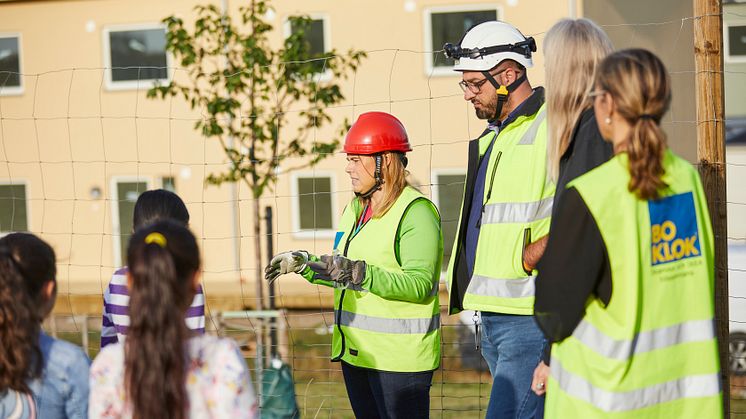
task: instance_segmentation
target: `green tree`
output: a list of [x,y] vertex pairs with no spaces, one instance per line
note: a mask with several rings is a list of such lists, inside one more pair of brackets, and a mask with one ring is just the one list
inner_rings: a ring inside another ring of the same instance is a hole
[[[253,226],[256,265],[257,307],[263,308],[260,198],[276,181],[276,170],[288,159],[303,162],[292,167],[282,166],[285,171],[311,166],[333,153],[339,144],[339,139],[349,127],[349,120],[340,123],[334,136],[323,141],[315,139],[310,133],[333,122],[327,108],[343,101],[345,97],[336,81],[344,79],[357,69],[366,53],[351,49],[344,54],[335,50],[313,55],[306,34],[312,20],[303,16],[290,18],[292,32],[279,48],[272,46],[269,36],[273,28],[264,18],[270,6],[266,0],[254,0],[239,10],[240,24],[213,5],[195,7],[197,18],[192,28],[188,28],[180,17],[170,16],[163,20],[166,25],[166,48],[175,57],[180,72],[185,72],[189,77],[175,77],[166,85],[158,85],[148,91],[148,97],[160,99],[180,97],[205,114],[194,126],[208,140],[217,140],[225,153],[228,165],[224,171],[210,174],[206,179],[207,184],[219,185],[225,182],[244,182],[252,193],[254,205]],[[288,130],[289,120],[288,109],[299,103],[302,110],[292,114],[294,130]],[[331,74],[331,77],[319,77],[323,73]]]

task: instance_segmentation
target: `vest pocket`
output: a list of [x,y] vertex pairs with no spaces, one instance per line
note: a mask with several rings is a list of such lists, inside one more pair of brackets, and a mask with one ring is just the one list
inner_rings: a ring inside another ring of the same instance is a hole
[[532,273],[532,271],[526,270],[525,257],[525,253],[526,249],[531,243],[531,227],[526,227],[523,232],[523,236],[521,252],[520,259],[521,263],[521,267],[526,274],[530,276]]

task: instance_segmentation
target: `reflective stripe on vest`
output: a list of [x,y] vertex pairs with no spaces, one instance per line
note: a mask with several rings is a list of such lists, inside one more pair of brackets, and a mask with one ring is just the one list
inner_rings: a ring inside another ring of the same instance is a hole
[[600,355],[610,359],[625,360],[629,359],[634,355],[685,343],[710,340],[715,338],[714,322],[711,318],[706,320],[694,320],[652,330],[637,333],[632,340],[623,339],[619,340],[611,338],[593,326],[590,322],[582,320],[573,333],[573,337]]
[[[399,318],[386,318],[370,316],[343,310],[340,317],[340,325],[380,333],[405,334],[426,334],[438,330],[440,323],[440,314],[433,315],[431,318],[411,318],[407,319]],[[340,313],[335,309],[335,314]]]
[[621,412],[639,409],[684,398],[708,397],[717,395],[721,392],[718,373],[710,374],[686,376],[679,379],[657,384],[626,392],[613,392],[596,387],[582,377],[573,374],[562,367],[559,359],[552,357],[551,362],[552,378],[556,380],[563,391],[574,397],[584,401],[606,412]]
[[482,221],[483,224],[522,223],[529,223],[543,219],[551,216],[553,201],[553,196],[539,201],[531,202],[498,203],[486,204]]
[[546,116],[545,108],[543,108],[534,119],[533,123],[530,127],[524,134],[521,139],[518,143],[518,145],[530,145],[534,144],[536,135],[539,127],[545,118]]
[[471,279],[467,292],[473,294],[491,297],[508,298],[521,298],[534,296],[535,291],[534,276],[517,279],[502,279],[494,278],[478,275],[474,275]]

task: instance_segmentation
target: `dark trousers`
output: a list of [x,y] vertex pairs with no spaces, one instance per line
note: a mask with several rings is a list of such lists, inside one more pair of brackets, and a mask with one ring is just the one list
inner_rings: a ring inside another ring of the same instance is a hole
[[432,381],[433,371],[406,373],[381,371],[356,367],[342,362],[342,370],[349,399],[356,418],[363,419],[428,418],[430,405],[429,393]]

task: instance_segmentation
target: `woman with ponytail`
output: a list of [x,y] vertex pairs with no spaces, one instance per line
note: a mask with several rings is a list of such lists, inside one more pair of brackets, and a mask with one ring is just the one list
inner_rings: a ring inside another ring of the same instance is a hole
[[130,291],[130,322],[127,338],[124,342],[106,346],[94,361],[91,371],[90,417],[100,418],[129,417],[137,419],[158,418],[253,418],[257,416],[257,405],[247,367],[238,347],[232,340],[194,333],[184,322],[185,315],[199,287],[200,257],[196,239],[186,227],[175,222],[163,220],[136,231],[130,240],[128,251],[128,271],[127,278]]
[[714,245],[707,204],[696,169],[668,149],[666,135],[659,125],[671,102],[671,84],[668,72],[658,57],[642,48],[613,52],[599,65],[592,94],[595,115],[602,137],[613,145],[614,158],[570,182],[558,207],[546,251],[539,265],[535,305],[536,320],[548,340],[552,343],[550,373],[546,386],[546,416],[556,418],[646,417],[707,418],[722,417],[717,343],[714,331]]
[[87,417],[89,360],[80,348],[67,342],[51,338],[42,331],[41,323],[53,308],[56,298],[56,276],[55,253],[49,245],[32,234],[24,233],[12,233],[0,239],[0,418],[37,418],[50,419]]

